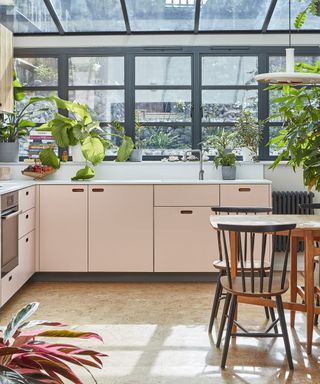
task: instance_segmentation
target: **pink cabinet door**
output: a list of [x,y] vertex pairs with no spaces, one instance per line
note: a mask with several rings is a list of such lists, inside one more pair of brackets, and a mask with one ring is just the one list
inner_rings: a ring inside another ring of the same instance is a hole
[[212,262],[219,258],[216,235],[215,231],[211,225],[209,220],[212,210],[208,207],[155,207],[155,272],[214,272]]
[[87,271],[87,186],[81,185],[41,185],[40,191],[40,271],[81,272]]
[[96,185],[89,188],[89,271],[124,272],[153,272],[153,186],[149,185]]

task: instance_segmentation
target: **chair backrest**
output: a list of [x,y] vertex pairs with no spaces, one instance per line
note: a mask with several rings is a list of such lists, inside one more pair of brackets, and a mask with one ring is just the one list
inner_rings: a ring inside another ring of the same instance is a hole
[[[272,208],[268,207],[245,207],[227,206],[225,207],[211,207],[211,211],[216,215],[225,215],[223,214],[230,215],[237,215],[239,214],[244,215],[255,214],[253,215],[259,214],[268,213],[266,214],[272,213]],[[222,251],[219,244],[219,260],[223,262],[223,258]],[[217,235],[219,240],[220,234],[220,232],[218,231]]]
[[[233,239],[238,262],[237,270],[242,282],[242,291],[249,293],[262,293],[271,292],[274,277],[275,257],[275,242],[273,241],[270,264],[266,275],[265,271],[265,264],[267,253],[267,238],[280,233],[286,236],[286,248],[284,256],[282,259],[282,266],[277,263],[277,269],[281,273],[279,289],[283,289],[285,284],[290,244],[291,231],[295,228],[296,224],[256,225],[238,225],[235,221],[235,224],[217,224],[219,249],[226,264],[226,272],[228,279],[230,289],[232,289],[232,285],[230,243]],[[259,252],[260,258],[257,269],[257,261],[253,256]],[[257,234],[261,235],[263,241],[256,241]]]

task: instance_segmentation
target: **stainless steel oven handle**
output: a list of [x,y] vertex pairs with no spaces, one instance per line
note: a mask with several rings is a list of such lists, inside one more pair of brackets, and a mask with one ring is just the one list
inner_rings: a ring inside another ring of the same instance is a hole
[[2,216],[1,217],[2,220],[7,220],[19,215],[20,214],[22,213],[22,210],[18,210],[20,211],[16,211],[8,215]]

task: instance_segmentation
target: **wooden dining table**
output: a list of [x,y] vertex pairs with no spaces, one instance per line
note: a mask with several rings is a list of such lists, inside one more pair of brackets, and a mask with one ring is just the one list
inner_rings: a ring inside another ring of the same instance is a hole
[[[306,316],[306,350],[309,355],[312,351],[313,323],[315,314],[320,314],[320,307],[315,307],[314,264],[314,257],[320,255],[320,249],[315,245],[315,241],[320,240],[320,215],[256,215],[247,215],[243,216],[239,215],[214,215],[210,216],[210,221],[212,226],[217,229],[219,223],[252,226],[253,228],[258,225],[296,224],[296,228],[291,232],[291,252],[290,285],[290,301],[284,301],[284,308],[291,310],[290,321],[290,325],[294,328],[295,316],[295,311],[305,312]],[[297,303],[297,295],[299,291],[297,284],[297,245],[299,240],[304,241],[304,285],[303,287],[304,303]],[[236,234],[231,232],[230,237],[231,273],[234,278],[237,273]],[[274,301],[270,299],[261,299],[240,297],[238,301],[264,306],[275,307]]]

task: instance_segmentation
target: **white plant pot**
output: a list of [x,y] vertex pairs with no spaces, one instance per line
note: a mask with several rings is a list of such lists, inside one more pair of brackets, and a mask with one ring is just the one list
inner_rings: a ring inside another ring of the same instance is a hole
[[85,162],[85,159],[82,153],[81,146],[81,144],[78,144],[74,146],[71,146],[71,149],[72,161],[77,163],[81,162]]
[[243,161],[246,162],[253,162],[254,160],[255,154],[256,156],[255,152],[254,152],[248,148],[246,147],[244,147],[240,150],[242,151]]

